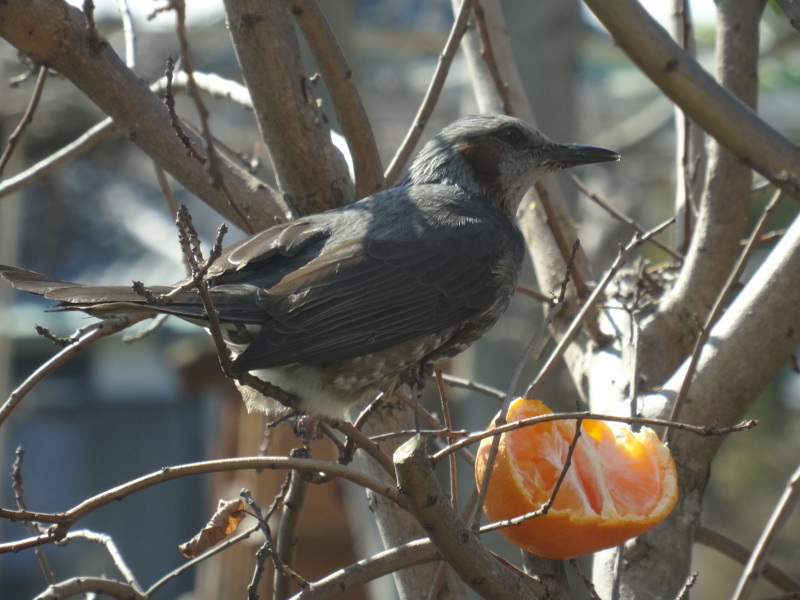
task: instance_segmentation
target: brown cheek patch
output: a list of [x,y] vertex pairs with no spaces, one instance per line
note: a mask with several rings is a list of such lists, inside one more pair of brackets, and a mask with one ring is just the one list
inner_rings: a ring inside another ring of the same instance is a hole
[[503,192],[501,182],[499,166],[502,158],[502,150],[494,140],[489,139],[462,141],[457,148],[464,158],[464,161],[476,183],[491,197],[496,199],[501,197]]

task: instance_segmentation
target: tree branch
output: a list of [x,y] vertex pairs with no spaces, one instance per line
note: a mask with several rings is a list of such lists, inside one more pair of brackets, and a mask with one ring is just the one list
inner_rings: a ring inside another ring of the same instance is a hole
[[53,585],[49,586],[47,590],[37,596],[34,600],[60,600],[81,594],[88,595],[92,593],[119,599],[134,600],[148,600],[148,597],[129,584],[102,577],[88,577],[82,576],[68,579]]
[[264,2],[257,0],[225,0],[229,28],[244,80],[250,92],[260,132],[267,146],[279,186],[289,203],[301,214],[323,211],[351,202],[354,198],[354,189],[344,158],[332,144],[326,119],[317,105],[312,84],[304,72],[295,31],[288,4],[282,1]]
[[428,457],[424,450],[424,438],[416,436],[399,448],[395,454],[396,471],[401,493],[399,500],[402,506],[411,512],[420,523],[443,557],[470,587],[487,599],[534,599],[539,591],[537,581],[509,569],[485,549],[476,534],[472,532],[453,510],[449,500],[437,481]]
[[761,167],[778,176],[788,175],[788,179],[772,181],[796,198],[800,198],[796,177],[800,177],[800,149],[761,119],[739,99],[723,88],[688,54],[674,42],[666,30],[654,20],[636,0],[618,0],[612,3],[601,0],[586,0],[586,4],[611,34],[615,41],[654,83],[695,122],[727,149],[754,168]]
[[[227,197],[209,181],[201,163],[186,159],[186,150],[170,128],[168,111],[161,101],[136,74],[127,67],[106,41],[91,34],[86,25],[86,19],[81,11],[59,0],[9,0],[0,4],[0,36],[36,61],[47,65],[72,81],[93,102],[114,120],[118,128],[132,141],[184,186],[230,220],[244,226],[229,206]],[[261,229],[291,215],[282,198],[271,190],[261,181],[227,159],[222,159],[220,166],[224,179],[255,227]],[[202,140],[190,132],[192,143],[202,148]]]
[[[690,423],[718,422],[723,425],[737,421],[753,404],[768,381],[772,379],[800,341],[800,305],[795,297],[800,285],[800,218],[796,218],[784,237],[742,290],[710,333],[710,342],[704,346],[695,375],[688,391],[688,401],[682,409],[681,420]],[[625,577],[633,589],[659,589],[676,591],[674,585],[688,573],[688,563],[711,462],[722,441],[716,437],[698,441],[681,432],[673,432],[670,437],[670,448],[676,463],[681,466],[678,473],[681,496],[676,507],[664,523],[645,535],[643,543],[648,545],[647,557],[634,569],[626,569]],[[670,414],[673,402],[682,387],[688,365],[687,360],[659,392],[640,398],[643,415],[664,417]],[[676,556],[688,559],[675,561]]]
[[[658,314],[644,327],[642,335],[641,369],[653,386],[669,376],[685,357],[696,337],[696,321],[705,319],[739,254],[739,243],[744,234],[751,197],[752,170],[713,139],[708,162],[705,188],[701,197],[693,235],[677,281],[660,303]],[[758,49],[760,18],[763,6],[760,2],[727,0],[717,4],[718,17],[717,38],[717,76],[721,85],[751,107],[755,107],[757,95]],[[663,346],[665,328],[669,331],[673,343]],[[664,350],[655,356],[652,351],[652,344],[661,344]]]
[[[0,554],[7,552],[14,552],[62,539],[74,524],[101,507],[164,482],[195,475],[230,471],[256,469],[295,469],[303,471],[319,472],[349,480],[395,502],[397,501],[398,493],[395,487],[372,477],[336,463],[318,460],[283,457],[248,457],[191,463],[172,467],[168,467],[125,483],[88,499],[63,513],[35,515],[33,519],[54,524],[47,534],[14,542],[0,544]],[[1,509],[0,516],[12,521],[24,521],[31,520],[31,514],[27,511],[16,511]]]
[[355,192],[357,199],[373,194],[384,187],[384,181],[378,149],[370,123],[353,78],[353,74],[335,37],[316,0],[291,0],[292,13],[295,17],[315,56],[330,94],[344,136],[353,159],[355,178]]

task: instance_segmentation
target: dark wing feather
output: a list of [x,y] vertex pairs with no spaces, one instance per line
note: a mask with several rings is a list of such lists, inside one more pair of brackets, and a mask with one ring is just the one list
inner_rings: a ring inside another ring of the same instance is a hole
[[300,219],[275,226],[254,235],[224,249],[222,253],[211,266],[208,272],[209,279],[227,275],[227,281],[235,279],[235,273],[243,270],[250,272],[255,268],[264,269],[263,263],[270,259],[284,257],[294,257],[316,245],[320,247],[330,233],[327,229],[311,219]]
[[380,239],[351,241],[332,248],[291,273],[265,292],[269,317],[258,337],[236,361],[235,368],[241,371],[293,363],[326,363],[339,361],[388,348],[420,336],[457,327],[485,312],[498,298],[499,281],[492,269],[507,251],[479,229],[477,233],[448,238],[401,240]]

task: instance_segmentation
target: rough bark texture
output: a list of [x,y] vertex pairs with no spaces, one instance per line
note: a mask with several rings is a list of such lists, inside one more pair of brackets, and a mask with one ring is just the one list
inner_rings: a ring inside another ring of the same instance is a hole
[[250,91],[260,132],[267,146],[280,189],[299,214],[318,212],[346,204],[354,200],[354,188],[344,158],[331,142],[329,124],[317,104],[314,86],[304,71],[289,5],[284,2],[263,2],[256,0],[229,0],[225,2],[230,32],[245,82]]

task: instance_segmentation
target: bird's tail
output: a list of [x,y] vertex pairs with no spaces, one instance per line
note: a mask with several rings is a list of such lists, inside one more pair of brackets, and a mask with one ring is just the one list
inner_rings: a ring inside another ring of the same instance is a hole
[[[132,286],[92,286],[60,280],[46,275],[16,267],[0,265],[0,275],[11,283],[14,288],[47,298],[59,302],[55,309],[66,310],[82,310],[97,316],[105,314],[127,314],[139,312],[175,312],[173,308],[151,305],[145,297],[133,290]],[[147,289],[155,295],[166,294],[172,290],[172,286],[154,286]]]

